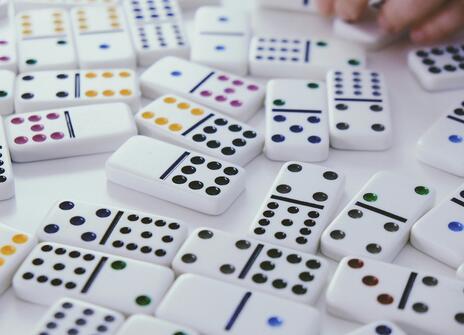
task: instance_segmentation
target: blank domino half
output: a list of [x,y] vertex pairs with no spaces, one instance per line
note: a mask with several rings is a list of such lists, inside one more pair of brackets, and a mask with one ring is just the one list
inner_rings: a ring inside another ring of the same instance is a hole
[[320,236],[332,218],[343,193],[344,183],[344,176],[332,170],[314,165],[295,162],[289,162],[283,165],[268,193],[249,231],[250,236],[259,240],[293,249],[315,254],[318,248]]
[[261,153],[264,141],[263,137],[257,130],[246,124],[215,112],[211,109],[174,95],[165,95],[146,106],[135,116],[140,134],[172,142],[212,156],[239,164],[244,165]]
[[16,74],[8,70],[0,70],[0,116],[7,115],[13,113],[14,107],[14,93]]
[[36,238],[24,232],[23,232],[0,223],[0,295],[9,287],[15,272],[32,249],[36,243]]
[[133,0],[123,2],[131,33],[133,42],[137,56],[139,65],[147,67],[151,65],[156,61],[168,55],[188,58],[190,49],[180,10],[176,0]]
[[174,322],[181,323],[198,330],[203,334],[232,335],[256,334],[263,335],[314,335],[319,334],[320,322],[318,311],[311,307],[284,299],[272,296],[259,292],[249,290],[227,283],[191,274],[184,274],[178,278],[157,310],[156,315],[161,318]]
[[16,295],[23,300],[43,305],[52,305],[57,299],[65,297],[75,298],[116,310],[126,314],[133,314],[137,313],[152,314],[174,279],[174,273],[166,267],[121,257],[55,243],[41,243],[33,249],[16,273],[13,279],[13,285]]
[[[137,314],[138,315],[133,315],[126,321],[117,334],[118,335],[186,335],[199,335],[196,331],[177,324],[156,318],[150,316]],[[179,321],[183,323],[183,319]]]
[[376,321],[371,323],[353,331],[345,335],[408,335],[403,331],[395,324],[389,321]]
[[124,13],[121,6],[85,6],[71,9],[71,17],[79,62],[80,68],[90,69],[95,68],[112,68],[123,67],[136,68],[136,56],[132,45]]
[[240,10],[236,10],[223,7],[202,7],[195,13],[195,21],[192,45],[191,59],[195,62],[235,73],[239,75],[246,75],[248,71],[248,53],[251,30],[251,26],[247,12]]
[[379,25],[377,21],[379,10],[384,2],[383,0],[371,0],[369,6],[364,13],[360,20],[353,22],[346,21],[340,18],[336,18],[334,21],[333,28],[334,33],[339,37],[349,40],[362,45],[368,49],[375,50],[386,46],[400,37],[402,33],[389,33],[383,30]]
[[134,136],[119,148],[109,159],[106,164],[106,172],[108,180],[121,185],[177,204],[206,214],[217,215],[223,213],[241,193],[245,186],[245,170],[238,166],[228,162],[217,159],[164,142],[143,136]]
[[[317,300],[325,285],[328,274],[328,263],[322,258],[290,249],[279,247],[217,230],[204,228],[198,228],[187,239],[172,262],[172,267],[176,273],[193,273],[225,281],[248,288],[299,302],[312,304]],[[221,250],[220,254],[216,250]]]
[[411,242],[414,247],[450,266],[456,268],[464,262],[464,184],[460,187],[439,204],[422,217],[413,227],[411,231]]
[[391,146],[393,137],[390,105],[384,77],[380,72],[365,70],[354,71],[340,70],[331,70],[327,75],[327,84],[329,119],[330,145],[335,148],[345,150],[386,150]]
[[121,313],[96,305],[82,301],[68,298],[62,298],[55,302],[48,310],[36,327],[33,334],[40,335],[87,334],[98,334],[115,335],[117,331],[124,321],[124,317]]
[[420,161],[434,167],[464,178],[464,101],[461,102],[442,115],[438,119],[419,139],[417,145],[417,156]]
[[438,90],[448,90],[462,88],[464,87],[464,43],[455,43],[457,44],[441,45],[426,47],[410,51],[408,55],[408,64],[410,69],[425,89],[433,91]]
[[453,335],[462,335],[464,330],[464,282],[446,277],[440,277],[392,264],[366,259],[359,259],[347,257],[340,262],[327,291],[327,307],[329,312],[339,317],[364,323],[372,322],[377,320],[386,319],[396,323],[408,333],[430,335],[442,334]]
[[125,104],[119,103],[73,107],[65,109],[57,109],[13,115],[5,119],[5,125],[8,143],[13,161],[18,162],[27,162],[109,152],[114,151],[129,138],[137,134],[136,126],[130,108]]
[[56,8],[46,8],[20,12],[16,15],[15,22],[17,42],[19,72],[24,72],[50,70],[64,70],[77,68],[77,63],[76,52],[72,34],[69,15],[65,10]]
[[307,38],[292,36],[279,37],[269,36],[256,36],[251,39],[249,58],[250,73],[254,76],[269,78],[295,78],[325,80],[326,72],[334,68],[341,69],[360,69],[365,67],[366,63],[366,56],[364,50],[358,46],[346,42],[313,37]]
[[21,113],[80,105],[84,105],[115,102],[120,102],[127,103],[131,108],[133,112],[137,111],[139,107],[140,92],[136,75],[134,71],[127,69],[112,69],[110,70],[88,70],[66,71],[48,71],[32,72],[18,76],[16,83],[15,100],[15,113]]
[[3,123],[0,115],[0,200],[6,200],[12,198],[15,194],[15,184],[13,170],[12,166],[11,161],[10,153]]
[[254,0],[259,6],[285,10],[294,11],[301,13],[317,13],[317,7],[314,0],[288,0],[284,1],[278,0]]
[[423,185],[412,178],[386,171],[382,171],[375,174],[333,221],[324,232],[321,239],[321,252],[332,259],[339,260],[345,256],[351,255],[374,258],[379,260],[392,261],[408,241],[410,230],[413,224],[433,206],[436,192],[428,186]]
[[176,94],[229,115],[238,120],[247,120],[261,107],[265,94],[265,90],[263,86],[244,78],[218,70],[194,63],[175,57],[165,57],[150,67],[141,75],[140,80],[142,92],[145,97],[154,98],[164,94]]
[[326,87],[323,82],[300,80],[279,79],[269,81],[267,87],[265,117],[266,128],[265,143],[265,154],[269,159],[285,161],[294,160],[312,162],[322,161],[328,159],[329,149],[329,137]]
[[81,247],[157,264],[168,266],[187,236],[188,230],[184,224],[173,219],[129,209],[125,209],[79,201],[64,200],[54,204],[38,229],[37,233],[39,240],[55,242]]

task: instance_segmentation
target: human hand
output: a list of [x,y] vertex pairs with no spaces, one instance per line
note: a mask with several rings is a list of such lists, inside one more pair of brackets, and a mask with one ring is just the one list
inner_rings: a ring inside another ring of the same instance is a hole
[[[464,27],[464,0],[386,0],[382,6],[378,18],[378,24],[386,31],[392,33],[400,32],[406,29],[410,29],[410,37],[414,43],[429,43],[436,42],[451,35]],[[336,15],[345,20],[351,22],[359,20],[362,16],[368,5],[368,0],[316,0],[321,13],[325,15]]]

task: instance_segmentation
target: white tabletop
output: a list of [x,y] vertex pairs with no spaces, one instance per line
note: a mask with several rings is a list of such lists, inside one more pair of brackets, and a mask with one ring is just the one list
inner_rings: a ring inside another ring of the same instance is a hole
[[[225,214],[218,216],[208,216],[107,182],[104,171],[104,164],[110,154],[74,158],[24,164],[13,164],[16,181],[16,198],[0,202],[0,221],[22,230],[33,232],[54,202],[58,200],[75,199],[141,210],[177,218],[189,224],[190,228],[206,226],[245,234],[282,163],[270,161],[262,155],[246,166],[248,174],[246,190]],[[391,170],[419,178],[436,188],[439,200],[463,183],[462,179],[421,164],[415,159],[415,146],[418,138],[440,114],[463,100],[463,90],[437,93],[429,93],[423,90],[409,71],[406,62],[406,54],[411,45],[405,40],[379,52],[369,54],[368,67],[385,72],[393,112],[394,144],[390,150],[383,152],[360,152],[331,150],[329,158],[323,165],[339,170],[346,175],[346,190],[340,210],[372,174],[380,170]],[[253,14],[254,33],[331,35],[331,22],[316,16],[262,10]],[[0,299],[0,334],[26,335],[30,333],[47,308],[19,300],[14,295],[13,289],[9,289]],[[454,277],[456,271],[423,254],[408,244],[394,262],[438,274]],[[344,334],[360,325],[333,317],[326,312],[324,293],[317,305],[323,316],[323,335],[333,335]],[[251,0],[229,0],[226,4],[251,8]],[[263,129],[263,109],[249,123]],[[188,12],[184,15],[191,25],[192,13]],[[333,271],[337,263],[331,261]]]

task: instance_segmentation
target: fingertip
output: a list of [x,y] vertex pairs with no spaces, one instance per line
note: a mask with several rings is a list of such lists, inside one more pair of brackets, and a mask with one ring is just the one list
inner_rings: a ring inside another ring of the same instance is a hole
[[410,38],[413,43],[420,44],[425,43],[427,40],[427,34],[422,30],[418,29],[416,30],[412,30],[410,33]]
[[325,16],[329,16],[333,15],[333,6],[334,8],[333,1],[335,0],[317,0],[316,3],[317,8],[319,12],[320,13]]

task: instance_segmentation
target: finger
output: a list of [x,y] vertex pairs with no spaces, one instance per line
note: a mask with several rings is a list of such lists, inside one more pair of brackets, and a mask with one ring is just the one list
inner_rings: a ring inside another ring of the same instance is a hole
[[334,14],[334,4],[335,0],[317,0],[316,3],[318,9],[320,13],[326,16],[329,16]]
[[402,31],[407,28],[422,21],[425,18],[429,16],[445,4],[449,0],[390,0],[385,2],[380,12],[378,20],[381,27],[386,31],[394,33]]
[[368,0],[337,0],[335,3],[335,12],[338,16],[347,21],[356,21],[360,19],[364,12],[368,4]]
[[436,13],[422,22],[414,27],[413,28],[410,34],[411,39],[416,43],[427,43],[436,42],[449,36],[461,29],[464,25],[464,1],[460,0],[452,0]]

